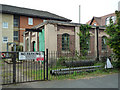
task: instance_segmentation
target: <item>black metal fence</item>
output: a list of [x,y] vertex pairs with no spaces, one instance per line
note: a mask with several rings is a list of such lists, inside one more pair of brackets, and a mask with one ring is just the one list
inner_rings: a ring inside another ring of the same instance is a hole
[[16,83],[29,82],[33,81],[48,80],[61,79],[61,78],[65,79],[70,77],[73,78],[77,75],[81,75],[81,73],[85,71],[85,72],[89,72],[94,71],[101,68],[101,66],[94,66],[94,65],[96,62],[96,58],[97,57],[88,55],[84,56],[80,55],[79,53],[75,51],[70,52],[56,52],[52,51],[52,52],[47,49],[46,52],[42,52],[44,53],[44,61],[36,61],[35,59],[23,60],[19,60],[19,52],[2,52],[1,55],[2,57],[0,61],[0,66],[2,67],[1,72],[2,70],[2,83],[0,84],[9,84]]
[[74,51],[70,52],[71,51],[65,52],[53,52],[49,51],[48,54],[48,76],[49,74],[48,78],[49,80],[58,79],[74,78],[76,75],[80,76],[82,72],[89,72],[94,71],[98,69],[101,69],[101,66],[94,66],[94,65],[96,62],[96,58],[95,56],[91,56],[89,55],[83,56],[78,53],[79,51],[78,52]]
[[[46,77],[47,74],[46,73],[46,65],[45,67],[46,63],[43,61],[37,61],[33,59],[29,60],[31,59],[27,60],[19,60],[19,52],[2,52],[1,55],[3,55],[1,59],[0,64],[2,68],[2,83],[0,84],[10,84],[15,83],[28,82],[40,80],[44,80],[48,79]],[[45,61],[45,56],[44,59]],[[5,58],[4,56],[5,54]]]

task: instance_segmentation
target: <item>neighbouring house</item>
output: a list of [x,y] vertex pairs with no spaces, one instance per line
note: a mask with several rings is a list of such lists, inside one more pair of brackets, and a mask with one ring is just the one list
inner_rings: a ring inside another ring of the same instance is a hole
[[94,17],[85,24],[87,24],[97,26],[104,26],[109,25],[110,21],[109,23],[111,17],[112,21],[113,19],[113,23],[116,23],[116,17],[115,13],[113,13],[99,17]]
[[[80,39],[77,33],[79,33],[81,24],[77,23],[64,22],[52,21],[46,21],[34,27],[29,30],[26,30],[24,34],[24,51],[45,51],[47,48],[50,51],[58,52],[63,53],[63,54],[67,52],[71,52],[80,51]],[[104,32],[105,28],[106,27],[99,27],[98,33],[99,37],[98,39],[99,41],[99,52],[100,56],[104,56],[106,52],[111,53],[111,51],[109,47],[105,44],[105,39],[106,35],[108,38],[108,35]],[[96,26],[92,26],[92,28],[90,30],[90,39],[89,43],[88,54],[91,56],[96,56],[97,52],[97,48],[96,43],[97,45],[96,39],[97,41],[96,30]],[[33,31],[36,30],[36,32]]]
[[[116,17],[115,13],[110,13],[112,14],[108,14],[100,17],[94,17],[86,23],[86,24],[94,26],[104,27],[104,28],[108,25],[110,24],[110,17],[115,25],[116,21]],[[100,51],[101,55],[103,51],[104,53],[104,49],[105,51],[107,46],[108,49],[109,47],[110,46],[106,45],[105,38],[110,36],[106,35],[108,34],[105,34],[104,30],[106,29],[102,30],[99,30],[99,40],[98,38],[99,42],[102,42],[100,43],[99,44],[99,49],[101,52]],[[110,50],[106,52],[113,52],[109,49]],[[104,35],[103,36],[103,34],[104,34]]]
[[[26,28],[31,28],[45,21],[46,20],[53,20],[57,21],[70,22],[71,20],[60,16],[46,11],[37,10],[25,8],[19,7],[8,5],[0,4],[0,26],[1,24],[0,29],[0,51],[6,51],[6,46],[7,42],[14,42],[18,45],[24,46],[23,45],[23,32],[24,32]],[[11,44],[9,47],[9,52],[13,46]]]

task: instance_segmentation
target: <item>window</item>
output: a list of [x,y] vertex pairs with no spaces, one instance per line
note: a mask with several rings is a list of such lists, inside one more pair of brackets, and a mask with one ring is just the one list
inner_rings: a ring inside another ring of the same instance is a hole
[[107,17],[105,23],[106,21],[106,25],[109,25],[110,21],[110,19],[111,18]]
[[95,26],[96,26],[96,23],[92,24]]
[[43,22],[46,22],[48,20],[43,20]]
[[14,27],[18,27],[19,23],[19,19],[18,18],[14,18]]
[[90,36],[86,43],[87,47],[85,48],[90,51]]
[[28,18],[28,25],[33,25],[33,18]]
[[8,41],[8,37],[3,37],[3,43],[7,43]]
[[113,22],[114,24],[116,20],[116,16],[111,16],[111,18]]
[[62,50],[69,50],[69,34],[63,34],[62,37]]
[[18,31],[14,31],[14,41],[18,41]]
[[102,39],[102,50],[106,50],[107,49],[106,40],[106,36],[103,36]]
[[3,28],[8,28],[8,23],[7,22],[3,22]]

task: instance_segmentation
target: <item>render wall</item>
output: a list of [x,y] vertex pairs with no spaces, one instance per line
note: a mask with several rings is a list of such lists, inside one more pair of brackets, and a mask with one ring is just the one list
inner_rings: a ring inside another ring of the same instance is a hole
[[[2,46],[1,51],[6,51],[7,49],[7,43],[3,43],[2,38],[3,40],[3,37],[8,37],[8,42],[13,42],[13,15],[7,14],[2,14],[1,13],[0,18],[2,17],[2,19],[0,20],[2,20],[1,24],[4,22],[8,22],[8,28],[2,28],[2,33],[0,33],[2,37],[1,37],[0,42],[1,42],[1,46],[0,46],[1,48]],[[9,50],[10,51],[12,46],[8,46],[10,47]],[[1,27],[2,27],[2,26],[1,25]]]
[[57,26],[52,24],[47,24],[44,26],[45,34],[45,51],[48,47],[49,51],[57,51],[57,41],[58,43],[57,38]]
[[[0,51],[2,51],[2,14],[0,14]],[[0,6],[0,10],[2,8],[1,4]]]

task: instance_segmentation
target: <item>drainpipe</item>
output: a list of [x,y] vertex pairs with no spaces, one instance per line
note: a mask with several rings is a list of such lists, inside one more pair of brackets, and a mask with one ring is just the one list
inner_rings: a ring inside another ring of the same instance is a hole
[[26,47],[25,40],[25,32],[23,32],[23,51],[25,51],[25,45]]
[[97,61],[99,61],[99,48],[98,37],[99,39],[98,34],[99,26],[97,26],[96,29],[96,37],[97,41],[96,39],[97,43],[96,47],[97,45]]

